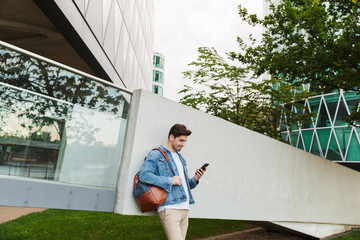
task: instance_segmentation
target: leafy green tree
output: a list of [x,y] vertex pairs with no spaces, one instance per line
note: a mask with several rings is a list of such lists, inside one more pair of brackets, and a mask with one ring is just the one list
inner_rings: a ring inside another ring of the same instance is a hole
[[[295,104],[298,109],[303,109],[303,99],[310,96],[308,92],[303,90],[296,84],[290,84],[285,82],[280,85],[281,80],[273,78],[259,82],[255,82],[247,80],[248,69],[240,66],[236,66],[234,61],[230,64],[221,57],[214,48],[209,48],[203,47],[198,49],[199,55],[198,59],[189,64],[192,69],[183,73],[184,77],[191,80],[194,84],[185,86],[179,93],[184,95],[180,101],[181,103],[227,120],[233,123],[272,137],[281,140],[281,135],[279,127],[280,121],[292,126],[298,124],[305,119],[309,118],[310,114],[295,114],[291,106]],[[295,95],[293,91],[297,91],[300,93]],[[289,103],[288,105],[278,103]]]
[[[300,85],[305,84],[310,84],[312,90],[317,93],[326,93],[336,90],[342,89],[346,91],[359,91],[360,81],[360,5],[358,0],[281,0],[276,4],[270,3],[270,14],[262,18],[248,12],[246,8],[239,6],[239,15],[252,26],[261,26],[264,30],[260,42],[255,41],[251,44],[246,44],[242,39],[238,40],[243,51],[239,53],[231,53],[232,57],[249,66],[255,77],[258,77],[265,73],[269,74],[275,78],[279,78],[291,84],[295,81]],[[359,113],[354,113],[355,119],[359,117]]]

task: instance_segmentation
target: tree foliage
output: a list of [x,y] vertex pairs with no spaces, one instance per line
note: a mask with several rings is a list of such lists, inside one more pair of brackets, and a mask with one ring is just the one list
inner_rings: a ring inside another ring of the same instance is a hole
[[[240,66],[235,66],[236,63],[230,64],[221,57],[214,48],[202,47],[198,49],[199,55],[197,60],[189,64],[191,69],[183,73],[185,78],[192,80],[192,85],[185,85],[183,90],[178,93],[184,94],[180,102],[184,104],[224,119],[236,124],[280,140],[281,138],[279,127],[280,118],[284,122],[290,125],[297,124],[304,119],[309,118],[309,114],[297,115],[288,107],[278,103],[291,103],[296,102],[298,108],[302,109],[304,104],[299,102],[305,97],[309,96],[308,92],[300,90],[303,89],[297,85],[287,83],[279,84],[279,79],[272,78],[261,82],[254,82],[247,79],[248,69]],[[300,93],[293,95],[296,90]],[[277,87],[273,86],[277,83]]]
[[[241,39],[237,39],[243,51],[239,53],[231,53],[232,57],[249,66],[255,77],[267,73],[274,77],[290,83],[297,81],[298,85],[305,84],[310,84],[312,90],[317,93],[326,93],[336,90],[342,89],[346,91],[359,91],[360,81],[360,5],[358,0],[281,0],[276,4],[270,3],[270,14],[262,18],[248,12],[246,8],[239,6],[239,15],[252,26],[261,26],[264,30],[261,41],[247,44]],[[356,118],[356,112],[352,116]]]

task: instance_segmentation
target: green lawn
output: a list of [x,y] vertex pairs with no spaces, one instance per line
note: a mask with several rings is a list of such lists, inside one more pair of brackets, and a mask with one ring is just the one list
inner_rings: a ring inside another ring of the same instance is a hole
[[[158,217],[140,216],[125,216],[112,213],[106,213],[86,211],[58,210],[47,210],[42,212],[30,214],[0,225],[0,240],[78,240],[82,239],[87,240],[93,240],[97,239],[102,240],[129,239],[154,239],[158,240],[166,238],[162,228],[161,223]],[[240,221],[222,220],[190,219],[187,239],[197,239],[218,234],[248,229],[255,226],[246,224]]]
[[345,235],[334,238],[331,240],[359,240],[360,238],[360,230],[356,230],[358,231],[353,231]]

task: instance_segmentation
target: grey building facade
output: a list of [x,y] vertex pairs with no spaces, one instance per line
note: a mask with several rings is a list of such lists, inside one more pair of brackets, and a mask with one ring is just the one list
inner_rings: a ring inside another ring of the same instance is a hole
[[132,90],[141,88],[151,90],[152,84],[153,38],[153,20],[154,10],[152,1],[144,0],[135,0],[131,1],[121,0],[78,0],[74,1],[68,0],[5,0],[0,2],[0,40],[14,45],[48,58],[109,81],[121,87]]

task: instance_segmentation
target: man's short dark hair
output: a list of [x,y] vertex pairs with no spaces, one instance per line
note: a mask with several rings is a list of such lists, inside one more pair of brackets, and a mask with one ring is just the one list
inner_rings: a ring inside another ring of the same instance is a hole
[[191,135],[192,132],[188,129],[187,129],[185,125],[181,124],[174,124],[176,125],[172,126],[169,132],[168,138],[170,138],[170,135],[173,135],[175,139],[176,138],[183,135],[187,136]]

